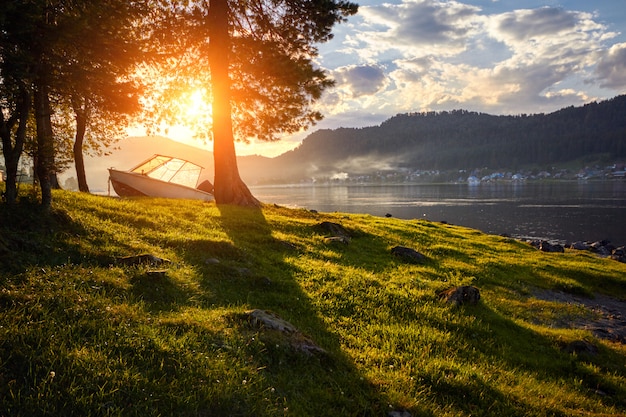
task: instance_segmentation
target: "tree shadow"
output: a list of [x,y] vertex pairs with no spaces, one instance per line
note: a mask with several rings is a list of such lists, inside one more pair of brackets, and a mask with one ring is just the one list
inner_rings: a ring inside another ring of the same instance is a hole
[[9,273],[19,273],[25,271],[28,267],[40,264],[49,265],[59,265],[72,260],[84,259],[84,255],[78,247],[67,243],[67,237],[74,235],[82,235],[86,234],[85,230],[62,210],[54,209],[45,209],[37,202],[24,198],[12,205],[0,204],[0,270]]
[[[476,318],[470,326],[461,326],[449,321],[442,322],[441,325],[466,343],[469,348],[459,352],[463,361],[471,361],[477,354],[486,357],[487,361],[498,367],[498,372],[531,375],[538,382],[550,386],[557,386],[564,380],[580,381],[580,388],[577,395],[594,400],[601,398],[606,407],[618,407],[623,409],[626,405],[626,391],[608,376],[619,370],[619,365],[613,366],[611,361],[606,359],[613,356],[612,352],[601,348],[599,356],[582,353],[574,354],[568,351],[564,343],[555,340],[520,325],[508,317],[482,302],[475,306],[463,306],[458,309],[458,314],[470,315]],[[478,410],[496,410],[499,406],[505,415],[558,415],[564,411],[555,407],[534,405],[519,399],[515,400],[506,395],[503,390],[482,378],[476,378],[465,387],[454,386],[444,379],[433,382],[432,388],[434,393],[442,396],[441,401],[454,403],[456,408],[468,413],[475,412],[474,406],[478,406]],[[458,395],[460,389],[468,391],[463,395]]]
[[[230,206],[218,206],[220,213],[219,224],[232,242],[226,243],[195,242],[196,249],[206,248],[206,260],[195,258],[196,265],[200,266],[202,287],[205,292],[212,295],[205,301],[216,306],[227,307],[240,306],[247,310],[258,309],[270,311],[291,323],[306,337],[314,341],[325,352],[312,354],[295,349],[286,341],[285,336],[273,331],[263,331],[249,323],[246,315],[233,314],[228,317],[231,326],[241,333],[252,337],[258,343],[250,343],[248,348],[250,356],[258,364],[268,385],[262,389],[274,389],[288,398],[297,396],[300,407],[310,403],[310,409],[290,410],[305,415],[324,410],[325,415],[383,415],[389,407],[389,401],[376,387],[368,382],[342,350],[338,336],[329,329],[297,281],[297,276],[305,272],[284,261],[285,257],[297,254],[298,248],[274,237],[261,209]],[[258,246],[263,246],[266,258],[260,259],[255,252]]]

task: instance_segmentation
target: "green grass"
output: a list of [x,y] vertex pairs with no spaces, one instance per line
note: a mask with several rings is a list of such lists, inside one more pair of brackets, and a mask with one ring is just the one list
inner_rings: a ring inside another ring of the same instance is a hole
[[[215,206],[207,203],[158,199],[119,199],[56,191],[52,211],[44,212],[24,197],[14,209],[0,204],[0,416],[384,416],[391,410],[407,410],[414,416],[556,416],[626,414],[626,346],[595,338],[590,332],[557,326],[571,319],[591,314],[582,307],[533,298],[536,289],[553,289],[587,297],[599,293],[626,299],[626,265],[580,252],[545,254],[523,243],[452,225],[359,215],[314,213],[268,205],[259,210]],[[247,322],[245,312],[255,308],[274,311],[325,350],[326,354],[304,354],[293,347],[288,336],[255,328]],[[480,304],[457,308],[439,301],[436,293],[455,285],[475,285],[482,291]],[[148,253],[170,260],[164,276],[150,275],[151,266],[119,266],[116,257]],[[349,245],[328,242],[318,224],[323,221],[339,222],[354,235]],[[412,247],[430,258],[422,265],[405,264],[389,252],[396,245]],[[598,347],[598,355],[569,354],[561,348],[569,342],[583,339]]]

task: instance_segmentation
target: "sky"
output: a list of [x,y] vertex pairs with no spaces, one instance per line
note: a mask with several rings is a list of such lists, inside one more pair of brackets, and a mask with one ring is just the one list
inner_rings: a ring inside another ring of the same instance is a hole
[[[493,114],[523,114],[548,113],[564,107],[608,99],[626,92],[626,0],[543,0],[392,0],[388,1],[356,0],[360,6],[358,14],[335,27],[333,40],[320,46],[319,64],[337,82],[316,105],[326,118],[308,130],[272,143],[254,143],[236,148],[239,155],[256,154],[272,157],[294,148],[309,134],[318,129],[374,126],[399,113],[462,109]],[[170,133],[170,138],[181,139],[186,135],[184,130]]]

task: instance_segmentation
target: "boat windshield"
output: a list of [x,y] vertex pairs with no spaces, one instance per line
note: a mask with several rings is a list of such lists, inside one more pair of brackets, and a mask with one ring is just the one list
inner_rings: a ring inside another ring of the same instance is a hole
[[202,169],[200,166],[185,160],[164,156],[156,156],[151,159],[134,168],[131,172],[139,173],[161,181],[170,182],[195,188]]

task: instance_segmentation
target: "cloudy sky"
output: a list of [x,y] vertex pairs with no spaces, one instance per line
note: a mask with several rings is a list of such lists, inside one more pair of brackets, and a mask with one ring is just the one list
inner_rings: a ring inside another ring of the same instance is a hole
[[569,105],[577,106],[595,100],[607,99],[626,92],[626,2],[622,0],[543,0],[393,0],[387,1],[359,0],[359,13],[347,22],[336,27],[334,40],[320,47],[320,66],[328,70],[337,85],[327,92],[319,104],[326,118],[307,132],[275,143],[238,148],[240,154],[254,153],[273,156],[293,148],[309,133],[319,128],[358,127],[376,125],[395,114],[418,111],[464,109],[495,114],[547,113]]

